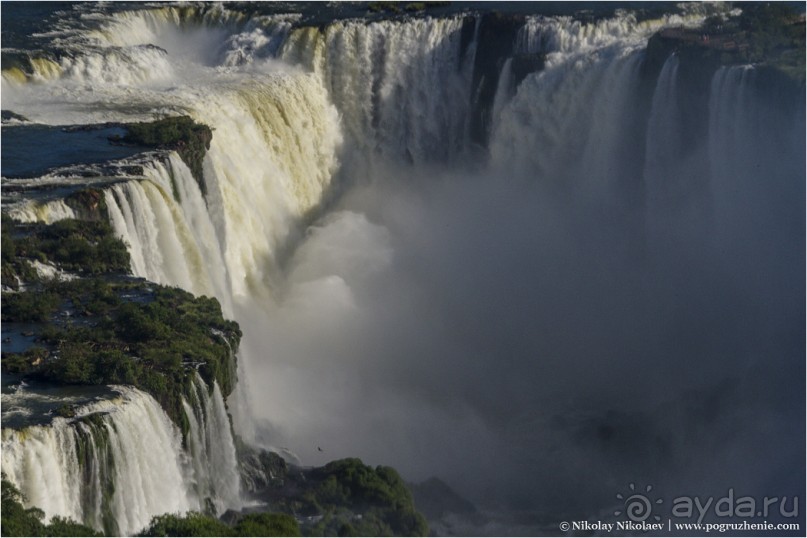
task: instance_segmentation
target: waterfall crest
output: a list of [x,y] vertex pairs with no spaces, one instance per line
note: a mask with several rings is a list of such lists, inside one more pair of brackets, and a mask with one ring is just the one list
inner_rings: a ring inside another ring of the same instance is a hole
[[131,387],[111,386],[118,396],[78,407],[76,419],[54,418],[50,424],[29,426],[21,429],[3,428],[2,470],[25,496],[28,505],[42,508],[47,518],[58,516],[70,518],[112,535],[130,535],[139,531],[156,515],[197,510],[211,511],[219,516],[227,509],[240,507],[240,483],[230,422],[220,389],[215,383],[211,390],[196,373],[183,405],[190,426],[184,448],[179,431],[152,396]]
[[130,535],[143,528],[154,515],[170,512],[181,512],[199,508],[187,487],[179,432],[156,401],[150,396],[135,388],[113,387],[121,396],[79,408],[77,419],[54,418],[51,425],[27,427],[21,430],[3,429],[2,467],[9,480],[18,486],[30,505],[40,507],[49,518],[55,515],[72,518],[114,535]]
[[322,77],[331,99],[341,113],[343,130],[352,142],[350,148],[363,157],[378,155],[417,163],[452,161],[466,145],[473,59],[473,52],[463,54],[463,28],[465,23],[462,17],[437,19],[425,18],[405,22],[383,21],[368,23],[357,21],[338,22],[327,26],[323,33],[307,28],[293,30],[279,54],[282,59],[307,66]]
[[[801,309],[784,288],[803,282],[803,204],[787,203],[803,199],[804,109],[788,113],[770,97],[780,90],[767,66],[724,66],[646,46],[660,28],[691,28],[726,8],[700,4],[652,20],[619,10],[612,16],[576,18],[466,14],[337,20],[308,27],[292,15],[261,15],[218,6],[172,6],[93,14],[80,28],[62,29],[63,58],[32,58],[31,73],[3,70],[3,97],[27,118],[48,123],[131,121],[183,114],[212,128],[212,141],[197,179],[175,151],[152,151],[135,163],[144,171],[115,178],[101,187],[111,227],[128,245],[134,275],[216,298],[243,329],[237,385],[226,406],[220,389],[195,378],[182,403],[189,425],[184,449],[174,425],[164,423],[143,393],[121,391],[119,407],[90,422],[55,419],[52,425],[5,431],[3,463],[34,506],[124,533],[136,532],[152,514],[198,508],[217,513],[241,505],[230,412],[237,433],[246,443],[291,447],[307,464],[347,454],[392,463],[406,472],[445,474],[471,489],[483,489],[468,472],[496,458],[506,463],[491,496],[573,506],[583,490],[593,499],[629,471],[671,469],[691,455],[687,434],[725,449],[724,429],[705,427],[696,405],[741,409],[759,355],[785,371]],[[144,438],[164,442],[163,484],[149,484],[155,499],[171,497],[173,503],[151,504],[126,484],[134,478],[116,463],[127,453],[138,466],[154,463],[137,452]],[[23,203],[8,212],[22,220],[50,222],[76,213],[61,201]],[[120,433],[126,412],[152,431],[137,438]],[[697,382],[725,383],[716,389],[692,384],[694,368],[705,370]],[[336,440],[325,456],[316,449],[322,435]],[[128,506],[117,502],[118,493],[133,496]],[[659,443],[649,452],[639,436]],[[549,478],[524,485],[524,475]],[[502,375],[490,376],[494,359]],[[770,414],[790,420],[771,405]]]

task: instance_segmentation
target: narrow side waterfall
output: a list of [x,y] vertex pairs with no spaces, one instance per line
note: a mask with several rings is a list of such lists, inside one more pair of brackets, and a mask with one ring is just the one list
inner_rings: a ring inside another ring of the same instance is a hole
[[190,425],[184,449],[179,430],[150,395],[130,387],[112,386],[119,396],[78,408],[75,419],[54,418],[51,424],[30,426],[19,430],[3,428],[2,467],[9,480],[18,486],[31,505],[41,508],[48,519],[55,515],[71,518],[112,535],[131,535],[141,530],[156,515],[197,510],[209,511],[219,515],[229,508],[241,506],[240,483],[230,422],[218,384],[209,389],[197,373],[183,406]]
[[681,111],[678,95],[678,69],[679,61],[676,55],[672,55],[665,63],[657,81],[647,128],[645,165],[644,174],[648,201],[647,208],[650,213],[660,211],[669,204],[670,198],[675,196],[676,191],[685,197],[686,192],[680,184],[676,185],[682,153],[682,138],[684,134],[680,124]]
[[[783,200],[803,198],[804,183],[792,179],[801,176],[805,147],[804,102],[793,106],[792,110],[785,111],[764,92],[768,91],[775,95],[781,91],[773,82],[762,82],[764,75],[754,66],[733,66],[717,69],[710,83],[706,168],[712,201],[713,244],[718,246],[736,265],[734,276],[749,286],[763,275],[753,273],[737,259],[745,249],[753,248],[758,255],[798,272],[802,264],[800,238],[794,237],[792,231],[801,228],[804,217],[798,206],[783,205]],[[764,180],[760,179],[761,163],[764,163]],[[802,162],[788,156],[802,156]],[[771,316],[778,318],[782,314],[771,312]],[[777,214],[777,220],[770,219],[773,213]]]
[[220,389],[215,381],[211,392],[197,373],[188,400],[183,400],[183,407],[190,424],[188,439],[190,461],[193,471],[193,488],[203,503],[211,502],[215,513],[220,514],[229,508],[238,508],[241,502],[240,493],[240,479],[229,418]]
[[78,409],[78,419],[54,418],[51,425],[29,427],[21,430],[3,429],[2,452],[2,467],[9,480],[18,486],[31,505],[41,508],[48,517],[58,515],[80,521],[113,535],[130,535],[142,529],[154,515],[170,512],[181,512],[199,508],[194,491],[188,487],[179,431],[154,399],[145,393],[129,387],[113,387],[120,394],[119,398],[104,401]]

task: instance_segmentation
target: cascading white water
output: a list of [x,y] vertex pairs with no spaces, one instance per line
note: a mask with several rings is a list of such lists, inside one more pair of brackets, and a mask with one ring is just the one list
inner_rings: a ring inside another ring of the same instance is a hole
[[151,46],[143,46],[124,49],[105,49],[95,53],[85,54],[75,58],[62,58],[59,68],[63,76],[81,83],[92,84],[106,84],[131,85],[147,82],[169,80],[173,75],[171,65],[167,60],[165,51]]
[[666,14],[659,18],[639,21],[633,12],[618,10],[614,17],[601,19],[590,23],[583,22],[570,17],[552,17],[536,16],[528,17],[523,27],[519,30],[515,45],[515,53],[558,53],[562,55],[593,51],[617,44],[621,46],[632,45],[642,45],[648,37],[661,28],[670,26],[691,27],[701,24],[706,15],[725,11],[721,6],[710,6],[700,10],[696,9],[683,14]]
[[[797,205],[783,207],[782,200],[803,198],[803,183],[793,180],[803,174],[802,163],[786,156],[803,154],[805,145],[804,114],[796,108],[785,113],[775,107],[758,105],[760,98],[758,69],[748,65],[722,67],[715,72],[710,84],[706,174],[709,178],[711,200],[712,244],[726,254],[728,259],[736,260],[746,248],[753,247],[758,256],[772,260],[787,259],[795,271],[799,266],[800,242],[788,232],[800,228],[803,216]],[[748,274],[739,261],[734,278],[745,278],[748,286],[763,276]],[[776,214],[778,218],[773,222],[771,214]],[[781,228],[773,228],[775,222]]]
[[659,211],[669,203],[668,199],[676,190],[677,167],[681,158],[682,132],[679,122],[681,117],[677,86],[678,82],[677,76],[679,61],[676,55],[672,55],[666,61],[659,76],[653,98],[647,129],[644,173],[648,203],[648,211],[652,213]]
[[[134,180],[112,186],[103,192],[113,229],[128,245],[134,274],[158,283],[178,286],[199,295],[216,295],[226,297],[226,267],[220,258],[221,254],[216,235],[199,188],[187,167],[173,152],[166,163],[156,162],[144,169],[147,179],[142,181]],[[203,260],[213,260],[212,265]]]
[[179,430],[152,397],[134,388],[119,386],[112,387],[120,396],[79,407],[76,419],[54,418],[51,424],[31,426],[21,429],[3,428],[2,467],[8,479],[19,487],[29,505],[42,508],[47,518],[58,515],[76,520],[113,535],[129,535],[140,530],[158,514],[211,509],[218,515],[228,508],[240,508],[240,483],[231,428],[221,391],[215,382],[211,391],[197,373],[192,383],[190,395],[191,404],[184,401],[184,409],[190,425],[187,437],[188,450],[183,449]]
[[606,49],[579,59],[547,68],[526,78],[521,84],[515,97],[503,110],[496,123],[490,145],[491,160],[493,168],[521,177],[532,177],[543,183],[551,183],[562,189],[572,189],[580,196],[603,200],[614,192],[614,183],[623,167],[622,156],[625,150],[626,135],[633,123],[634,99],[642,55],[631,47]]
[[67,205],[63,200],[53,200],[53,201],[42,203],[31,201],[21,203],[11,207],[8,212],[9,216],[22,222],[43,222],[47,224],[51,224],[56,221],[71,218],[77,218],[74,210]]
[[[30,505],[40,507],[48,517],[57,515],[81,521],[112,534],[132,534],[146,525],[154,515],[200,508],[186,482],[179,432],[159,405],[151,396],[130,387],[112,387],[121,394],[119,398],[103,401],[78,409],[78,421],[55,417],[51,425],[30,427],[19,430],[3,428],[2,467],[9,480],[18,486]],[[80,417],[94,414],[98,420],[84,422]]]
[[217,514],[221,514],[228,508],[240,508],[240,480],[230,422],[218,384],[214,382],[212,392],[205,384],[198,373],[194,379],[189,401],[183,399],[183,408],[190,424],[188,440],[195,492],[204,503],[208,498],[212,502]]
[[461,49],[462,17],[413,19],[404,23],[389,21],[366,23],[362,21],[348,21],[331,24],[321,33],[317,29],[303,28],[292,31],[279,56],[289,62],[305,65],[322,77],[330,97],[342,115],[342,128],[351,141],[350,148],[356,161],[363,161],[377,154],[389,159],[406,159],[415,163],[449,161],[458,156],[466,145],[473,59],[473,45],[464,56]]
[[714,221],[717,228],[717,241],[724,242],[729,232],[725,227],[737,225],[730,213],[747,204],[742,204],[742,197],[748,195],[745,191],[749,186],[743,179],[754,166],[758,143],[749,133],[759,132],[758,118],[752,117],[758,113],[751,104],[750,83],[755,71],[751,66],[721,67],[715,74],[712,81],[709,104],[709,162],[712,191],[724,193],[714,200]]
[[[620,278],[636,269],[634,258],[620,257],[623,228],[612,224],[609,204],[623,204],[625,197],[671,213],[670,193],[687,191],[684,180],[710,180],[718,213],[731,214],[724,225],[741,261],[748,250],[738,240],[734,172],[741,169],[740,184],[757,186],[742,193],[742,201],[764,190],[748,171],[750,158],[737,154],[737,132],[743,148],[754,148],[761,113],[745,113],[759,104],[747,95],[751,76],[744,67],[722,69],[714,77],[706,127],[710,163],[699,158],[684,162],[679,117],[687,114],[677,96],[678,60],[671,56],[643,95],[643,51],[648,35],[665,25],[700,24],[707,12],[639,22],[630,13],[586,25],[567,18],[531,18],[518,36],[514,54],[547,54],[545,69],[527,76],[516,88],[512,59],[505,60],[493,105],[489,165],[479,175],[529,180],[523,199],[469,181],[452,190],[447,205],[439,190],[415,191],[428,201],[392,197],[393,202],[366,218],[359,193],[355,205],[324,220],[304,238],[289,267],[281,263],[287,243],[295,243],[296,226],[317,209],[335,177],[374,177],[371,165],[390,163],[407,175],[411,170],[400,161],[449,163],[466,149],[474,50],[461,54],[462,18],[337,22],[323,29],[272,26],[232,20],[228,28],[237,34],[206,32],[193,25],[194,18],[178,7],[120,15],[121,26],[108,25],[96,34],[95,47],[138,47],[169,62],[168,82],[155,91],[159,76],[131,79],[141,85],[140,93],[118,85],[116,66],[53,73],[42,68],[43,89],[61,75],[67,82],[98,80],[93,96],[79,93],[78,105],[66,103],[56,117],[127,118],[181,112],[216,129],[204,165],[206,197],[176,153],[145,168],[146,178],[113,186],[104,193],[114,229],[129,245],[135,274],[201,294],[214,294],[244,328],[238,386],[229,403],[239,432],[250,441],[255,419],[272,420],[289,440],[316,447],[313,436],[330,431],[344,454],[396,455],[405,463],[441,460],[427,471],[437,473],[465,457],[471,463],[455,474],[460,481],[470,467],[481,468],[486,453],[519,460],[513,475],[520,481],[526,469],[546,472],[547,440],[535,438],[560,427],[542,413],[557,404],[539,393],[556,389],[543,384],[547,372],[503,354],[511,379],[496,386],[513,393],[526,410],[499,430],[490,427],[482,413],[454,420],[476,404],[485,409],[486,377],[479,391],[471,380],[448,414],[452,420],[424,426],[408,417],[442,417],[443,381],[453,378],[456,371],[473,380],[473,364],[449,361],[481,350],[497,357],[502,333],[538,352],[523,362],[606,357],[596,365],[584,364],[616,384],[644,368],[607,354],[608,344],[669,358],[642,339],[669,337],[663,317],[631,318],[635,310],[664,313],[665,301],[683,309],[655,280],[648,300]],[[215,388],[200,388],[184,403],[191,427],[194,484],[201,491],[197,502],[212,498],[217,510],[234,503],[237,491],[228,442],[214,449],[227,415]],[[433,325],[389,339],[411,354],[396,355],[397,347],[349,318],[362,307],[396,327],[398,311],[418,305],[417,286],[397,296],[383,292],[405,282],[442,284],[433,297],[437,313],[452,299],[463,306],[432,317],[431,303],[421,313]],[[361,418],[390,426],[399,438],[387,443],[357,426],[355,439],[333,424],[356,410],[348,395],[361,394]],[[589,277],[565,280],[545,268],[567,274],[568,266],[553,266],[552,254],[569,263],[592,261],[566,250],[592,250],[607,267]],[[398,263],[422,273],[391,274],[380,288],[367,288],[392,301],[379,306],[360,294],[365,271],[387,271]],[[461,424],[470,441],[442,460],[429,441],[444,434],[435,424]],[[522,266],[536,269],[518,283],[523,289],[495,287],[501,272],[486,272],[483,258],[500,256],[516,274]],[[293,381],[291,387],[321,387],[310,381],[324,370],[337,374],[325,394],[292,389],[267,396],[268,375]],[[346,374],[330,364],[329,343],[321,364],[310,341],[328,335],[351,352],[333,355],[357,367]],[[521,237],[527,227],[530,246],[547,258],[546,264],[527,263],[501,246]],[[606,323],[611,334],[635,331],[622,339],[592,331],[581,345],[552,347],[552,339]],[[502,321],[474,309],[468,296],[497,305],[497,290],[521,308],[501,308]],[[484,249],[445,280],[430,276],[446,270],[434,261]],[[548,209],[531,192],[551,183],[562,196],[560,206]],[[426,251],[398,259],[399,235],[421,232],[414,244]],[[188,43],[214,43],[213,53],[186,52],[203,70],[177,61]],[[625,303],[586,288],[604,275],[614,281],[602,284],[624,293]],[[578,215],[584,227],[605,229],[605,247],[569,224]],[[228,471],[214,480],[202,472],[206,461],[225,462]],[[553,303],[553,290],[531,280],[560,281],[568,295]],[[409,363],[421,355],[434,358],[427,379]],[[126,99],[126,110],[99,109],[96,102],[111,97]],[[559,434],[588,462],[593,446]],[[470,226],[477,234],[472,245],[445,231]],[[664,215],[685,244],[691,237],[674,227],[689,224],[680,214]],[[600,308],[627,319],[623,327],[590,314]],[[466,309],[501,332],[484,341],[487,326],[461,316]],[[496,211],[473,204],[491,190]],[[593,301],[576,312],[573,298],[593,296]],[[259,401],[265,404],[253,417],[244,402]],[[349,325],[349,343],[339,342],[337,329]],[[456,333],[476,343],[467,348],[451,339]],[[53,108],[20,112],[44,119]],[[225,487],[219,495],[208,494],[211,484],[219,480]],[[688,358],[669,355],[670,372]],[[273,55],[312,73],[264,59]],[[304,332],[301,345],[281,332]],[[141,47],[153,42],[168,51],[167,55]],[[534,305],[548,303],[559,311],[545,314]],[[452,377],[439,377],[439,369],[452,364]],[[754,216],[769,216],[771,206],[764,206]],[[479,455],[466,455],[468,444],[479,448]],[[109,51],[108,57],[127,62],[124,55]],[[551,214],[573,206],[569,217]],[[473,226],[481,214],[489,227]],[[435,327],[442,333],[430,339],[424,337]],[[466,395],[482,393],[483,404]]]
[[105,195],[114,230],[130,245],[133,273],[160,283],[178,286],[198,294],[214,295],[220,298],[227,313],[231,313],[232,298],[244,296],[264,287],[273,270],[275,252],[289,234],[294,220],[315,207],[328,186],[336,166],[336,150],[341,142],[335,113],[313,75],[271,77],[263,83],[231,88],[225,86],[220,94],[210,93],[216,86],[195,92],[188,88],[181,97],[196,106],[190,111],[202,122],[215,126],[216,133],[205,161],[206,200],[186,165],[173,153],[166,162],[145,166],[146,181],[131,181],[106,190]]
[[[319,80],[314,74],[282,73],[242,84],[229,78],[202,89],[182,88],[178,97],[194,106],[190,111],[196,119],[216,129],[204,166],[207,195],[203,201],[199,188],[186,166],[173,154],[166,163],[145,167],[146,181],[133,181],[107,190],[105,195],[113,228],[130,246],[134,274],[166,284],[179,286],[198,294],[216,295],[221,302],[225,316],[233,317],[236,303],[268,304],[278,269],[277,254],[300,218],[316,207],[327,190],[337,166],[336,152],[341,142],[337,112],[329,102]],[[241,423],[250,423],[244,392],[249,378],[249,359],[239,361],[239,383],[233,409]],[[249,334],[241,346],[249,347]],[[250,317],[263,315],[253,311]]]

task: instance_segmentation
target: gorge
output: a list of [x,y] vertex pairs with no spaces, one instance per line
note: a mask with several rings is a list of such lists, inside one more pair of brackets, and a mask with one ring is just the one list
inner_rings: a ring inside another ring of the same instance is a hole
[[[29,353],[48,338],[10,315],[26,293],[3,267],[3,346],[3,473],[46,517],[64,516],[111,535],[139,533],[159,514],[198,511],[219,517],[256,506],[245,463],[278,454],[300,470],[348,457],[395,468],[411,484],[438,476],[480,509],[483,518],[430,517],[431,530],[447,534],[555,534],[561,520],[611,517],[627,484],[651,484],[663,496],[724,494],[730,486],[749,495],[804,496],[804,134],[804,15],[786,6],[703,4],[411,4],[111,4],[78,3],[61,6],[3,5],[3,226],[29,265],[15,265],[21,283],[86,272],[123,295],[116,304],[100,284],[82,294],[82,307],[141,334],[109,327],[116,357],[76,350],[99,374],[71,378],[85,393],[36,386],[7,373],[68,364],[70,336],[51,337],[49,363]],[[71,266],[47,239],[77,233],[92,245],[121,240],[128,258],[91,271]],[[301,475],[324,483],[345,470],[338,464]],[[73,220],[97,223],[99,236],[71,228]],[[377,477],[396,491],[399,480],[381,467]],[[423,531],[417,520],[388,532]],[[33,250],[26,233],[45,234]],[[64,403],[72,416],[47,414]],[[317,525],[297,515],[304,533]],[[26,160],[43,163],[35,170],[22,170]]]

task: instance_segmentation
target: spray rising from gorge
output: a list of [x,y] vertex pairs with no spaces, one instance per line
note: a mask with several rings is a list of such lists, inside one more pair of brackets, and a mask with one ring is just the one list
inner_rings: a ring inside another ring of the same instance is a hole
[[[167,451],[159,466],[142,463],[169,480],[146,486],[154,506],[133,502],[112,513],[121,533],[135,532],[157,513],[200,508],[200,499],[214,498],[218,514],[241,503],[228,410],[237,436],[249,444],[293,452],[306,465],[349,456],[393,465],[414,482],[437,474],[482,507],[552,513],[603,510],[619,488],[633,481],[716,494],[726,487],[798,493],[804,472],[791,474],[803,434],[802,394],[789,379],[803,377],[803,212],[804,104],[785,82],[751,65],[704,66],[647,41],[661,29],[698,27],[710,16],[730,14],[723,6],[700,5],[645,19],[621,11],[585,23],[566,16],[501,17],[457,14],[375,21],[344,19],[318,27],[299,24],[297,16],[246,14],[220,6],[88,11],[56,32],[60,56],[30,61],[30,74],[3,69],[3,107],[48,125],[135,121],[182,113],[214,129],[200,183],[177,153],[145,164],[142,177],[126,178],[103,190],[109,223],[128,246],[134,275],[215,298],[242,329],[237,386],[225,405],[219,389],[182,403],[192,426],[187,450],[145,394],[121,392],[126,402],[106,419],[110,434],[147,427],[137,414],[151,409],[149,433]],[[99,526],[103,510],[93,494],[52,489],[42,497],[41,479],[23,474],[29,440],[4,429],[3,470],[41,509]],[[62,476],[78,473],[69,436],[99,434],[55,424],[35,434],[47,439],[38,455]],[[72,209],[59,201],[19,203],[8,211],[20,219],[49,221],[71,216]],[[777,462],[761,468],[749,464],[774,452]]]

